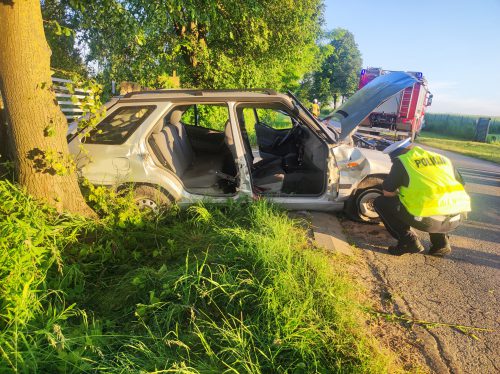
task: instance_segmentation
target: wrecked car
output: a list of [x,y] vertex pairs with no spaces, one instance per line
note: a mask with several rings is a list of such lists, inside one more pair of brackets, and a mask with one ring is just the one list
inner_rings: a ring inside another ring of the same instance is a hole
[[372,207],[372,200],[381,194],[381,182],[390,170],[390,159],[380,152],[354,147],[345,141],[367,115],[384,100],[413,83],[414,78],[403,73],[393,73],[376,79],[359,91],[335,113],[342,130],[337,134],[313,117],[309,112],[291,93],[279,94],[271,90],[165,90],[134,92],[114,100],[108,107],[106,117],[94,127],[81,129],[68,136],[70,151],[74,154],[80,171],[91,183],[119,188],[133,184],[137,203],[141,207],[155,209],[161,205],[175,202],[181,206],[208,199],[213,202],[224,202],[231,199],[264,197],[288,209],[294,210],[345,211],[351,218],[363,221],[374,221],[379,217]]

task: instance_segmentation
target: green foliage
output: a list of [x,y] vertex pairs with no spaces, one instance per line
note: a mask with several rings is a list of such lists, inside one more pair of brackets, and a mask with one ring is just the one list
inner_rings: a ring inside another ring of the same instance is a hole
[[59,323],[78,313],[72,305],[66,306],[63,300],[63,293],[59,290],[52,290],[47,287],[47,270],[54,268],[55,273],[61,274],[63,266],[61,252],[67,245],[77,242],[79,232],[85,232],[90,223],[78,217],[60,216],[48,208],[41,206],[8,181],[0,181],[0,249],[0,353],[2,357],[0,371],[5,372],[8,368],[25,372],[34,372],[47,351],[41,356],[37,355],[37,347],[53,344],[56,352],[61,346],[63,339],[60,333]]
[[182,116],[182,122],[186,124],[194,126],[195,125],[203,127],[220,131],[224,131],[226,123],[229,119],[229,114],[227,106],[215,105],[206,105],[200,104],[196,105],[196,109],[198,117],[196,121],[195,114],[195,105],[191,106]]
[[147,218],[137,211],[126,219],[120,219],[113,204],[126,211],[134,209],[127,199],[89,186],[89,198],[104,217],[96,221],[60,214],[36,203],[11,183],[0,182],[0,218],[1,294],[0,325],[0,371],[43,372],[225,372],[304,372],[383,373],[389,370],[389,359],[380,353],[366,332],[356,293],[344,274],[341,263],[309,245],[304,232],[282,212],[263,201],[247,204],[231,203],[220,208],[207,204],[194,206],[186,211],[169,211]]
[[86,69],[80,56],[76,43],[76,33],[77,21],[68,10],[66,7],[67,1],[63,0],[43,0],[41,4],[44,23],[45,35],[51,50],[51,67],[61,69],[68,71],[78,72],[79,74],[86,75]]
[[357,90],[359,77],[359,71],[361,70],[362,62],[361,54],[355,41],[353,34],[347,30],[341,28],[337,28],[325,35],[324,40],[328,43],[322,49],[322,62],[320,67],[305,77],[301,91],[301,97],[308,98],[310,102],[315,97],[321,102],[326,103],[339,96],[348,96],[353,94]]
[[[425,130],[446,135],[457,138],[471,140],[474,138],[476,123],[477,119],[481,117],[489,117],[487,116],[461,115],[457,114],[426,113],[425,116]],[[500,133],[500,116],[491,118],[489,133]]]
[[500,142],[500,134],[488,134],[487,139],[487,143],[492,144],[499,144]]
[[161,2],[141,0],[94,0],[65,2],[60,5],[77,26],[75,30],[88,47],[87,61],[100,67],[97,72],[105,81],[135,81],[144,86],[157,86],[161,77],[170,76],[175,69],[180,76],[183,86],[208,88],[269,86],[279,89],[285,87],[292,88],[297,87],[298,81],[314,62],[316,48],[315,41],[322,23],[323,5],[322,0],[305,0],[293,1],[271,0],[266,2],[221,0],[213,1],[196,0],[188,1],[172,0]]
[[89,205],[97,214],[113,224],[122,227],[131,224],[142,226],[144,218],[133,199],[133,186],[117,191],[101,186],[95,186],[87,180],[82,180],[82,186],[83,192]]

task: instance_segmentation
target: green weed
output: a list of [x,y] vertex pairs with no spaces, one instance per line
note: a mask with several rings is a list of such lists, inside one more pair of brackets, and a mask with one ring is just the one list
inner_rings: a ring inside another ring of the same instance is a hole
[[38,204],[11,183],[0,180],[0,287],[1,291],[0,328],[0,371],[27,372],[178,372],[182,373],[231,372],[259,373],[278,372],[308,373],[312,372],[383,373],[394,369],[391,357],[382,352],[363,326],[366,316],[357,302],[357,291],[335,258],[309,245],[304,231],[277,208],[264,201],[245,204],[230,203],[224,206],[196,205],[184,211],[172,210],[150,217],[143,216],[124,195],[115,195],[87,185],[90,199],[103,218],[96,221],[58,213]]

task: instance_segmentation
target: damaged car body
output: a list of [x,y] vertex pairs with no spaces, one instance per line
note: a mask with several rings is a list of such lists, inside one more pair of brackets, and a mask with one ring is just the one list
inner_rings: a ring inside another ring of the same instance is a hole
[[[382,153],[354,147],[345,140],[363,118],[392,92],[386,75],[378,88],[376,79],[357,93],[338,110],[342,130],[338,135],[315,119],[292,94],[285,95],[269,90],[164,90],[129,93],[108,106],[106,117],[93,128],[82,129],[68,136],[70,150],[75,156],[78,167],[84,177],[95,184],[119,188],[133,184],[138,205],[153,208],[174,201],[182,206],[208,199],[213,202],[225,202],[229,199],[265,197],[290,210],[346,211],[351,218],[366,221],[376,220],[378,216],[371,207],[371,201],[381,193],[381,181],[390,170],[390,160]],[[367,88],[371,95],[356,99]],[[354,99],[355,105],[347,105]]]

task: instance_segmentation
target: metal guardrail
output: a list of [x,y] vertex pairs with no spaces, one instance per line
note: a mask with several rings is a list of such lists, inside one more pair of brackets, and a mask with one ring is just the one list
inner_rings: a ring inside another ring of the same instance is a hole
[[69,123],[81,117],[84,113],[81,100],[93,96],[92,90],[84,90],[77,87],[73,87],[74,94],[65,84],[75,85],[73,81],[65,79],[52,77],[52,80],[57,102]]

